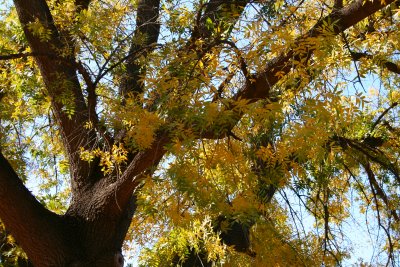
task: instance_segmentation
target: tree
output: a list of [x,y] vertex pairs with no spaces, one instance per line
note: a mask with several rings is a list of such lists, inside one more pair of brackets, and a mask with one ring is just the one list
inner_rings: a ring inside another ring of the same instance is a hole
[[[5,226],[2,230],[4,264],[15,259],[19,265],[50,266],[123,266],[122,246],[132,241],[154,244],[142,252],[142,265],[147,266],[208,266],[226,263],[239,266],[268,266],[335,265],[350,255],[340,243],[342,237],[341,226],[350,215],[351,193],[357,195],[363,213],[372,211],[378,227],[384,232],[387,263],[397,264],[395,255],[399,238],[399,126],[397,105],[400,98],[398,58],[398,0],[313,1],[296,0],[278,1],[217,0],[184,2],[152,0],[124,1],[106,0],[14,0],[12,6],[3,0],[0,51],[1,78],[0,103],[0,217]],[[295,200],[314,218],[317,231],[301,234]],[[42,190],[35,197],[23,183],[37,176]],[[381,89],[364,89],[364,84],[372,84],[372,79],[378,80]],[[21,246],[30,261],[21,261]]]

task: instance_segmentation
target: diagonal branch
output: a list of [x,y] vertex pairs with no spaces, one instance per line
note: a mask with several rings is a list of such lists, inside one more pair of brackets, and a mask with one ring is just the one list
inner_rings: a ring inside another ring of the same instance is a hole
[[106,206],[105,208],[114,214],[118,209],[121,213],[127,206],[132,197],[132,192],[134,192],[143,181],[147,173],[153,173],[166,152],[165,146],[171,141],[167,132],[160,132],[149,149],[136,153],[133,159],[129,164],[119,179],[114,183],[106,187],[106,190],[101,190],[102,194],[101,198],[103,199]]
[[[395,1],[389,0],[385,2],[374,0],[367,1],[363,0],[357,0],[352,2],[348,5],[340,9],[334,11],[319,21],[305,34],[297,38],[291,47],[267,63],[264,69],[253,75],[250,80],[243,87],[232,99],[233,101],[239,99],[248,100],[248,103],[254,103],[261,99],[269,99],[272,101],[277,101],[271,91],[273,87],[280,81],[282,77],[290,72],[294,62],[304,62],[303,64],[308,65],[311,57],[316,48],[309,45],[308,38],[322,37],[326,33],[327,29],[326,25],[331,25],[332,34],[337,35],[379,10]],[[239,109],[231,115],[233,120],[225,121],[222,126],[220,121],[216,120],[212,128],[209,131],[198,134],[203,138],[222,138],[226,136],[226,133],[234,127],[243,115],[243,111]],[[235,109],[234,103],[229,107],[230,111]],[[302,51],[300,54],[295,51]],[[220,129],[217,131],[214,129]]]
[[[44,266],[39,261],[54,259],[62,260],[63,251],[67,253],[67,250],[63,234],[60,230],[64,229],[60,225],[60,217],[44,208],[35,198],[24,185],[10,164],[0,151],[0,218],[5,224],[7,228],[18,241],[22,248],[27,252],[35,266]],[[43,256],[44,250],[47,253],[61,252],[59,255],[50,255]],[[57,248],[56,250],[48,250],[49,244]],[[52,264],[46,265],[60,266],[60,262],[52,262]],[[28,220],[30,223],[21,223]],[[33,258],[36,256],[41,256],[41,258]]]
[[396,210],[391,208],[391,205],[388,198],[386,194],[383,190],[379,185],[376,179],[375,175],[372,170],[370,164],[367,160],[367,162],[362,164],[364,168],[366,171],[369,182],[376,192],[377,195],[379,196],[386,206],[387,209],[390,210],[390,213],[397,222],[399,221],[399,217],[397,212]]
[[[395,1],[389,0],[384,2],[375,0],[369,1],[361,0],[357,0],[352,2],[348,5],[338,10],[331,13],[316,23],[313,28],[309,30],[306,34],[298,38],[289,50],[282,52],[279,56],[268,62],[264,70],[254,75],[255,82],[248,84],[237,94],[236,98],[249,99],[252,103],[259,99],[268,97],[273,86],[281,79],[280,77],[289,73],[292,67],[292,62],[296,61],[308,63],[308,60],[317,47],[312,47],[307,43],[307,39],[312,38],[321,37],[326,33],[327,29],[326,25],[331,25],[332,29],[332,34],[337,35],[386,6]],[[296,51],[304,51],[300,53],[296,53]]]
[[333,136],[330,140],[334,142],[338,145],[344,149],[346,149],[349,147],[356,151],[360,152],[367,158],[371,161],[376,163],[380,165],[384,169],[391,172],[397,181],[400,182],[400,173],[396,164],[391,162],[388,158],[382,151],[377,148],[383,145],[384,143],[382,139],[378,137],[367,136],[364,140],[354,140],[339,136]]
[[393,102],[390,106],[383,111],[374,123],[371,128],[371,133],[381,121],[386,114],[392,109],[396,107],[399,103],[397,102]]
[[15,54],[0,55],[0,60],[9,60],[14,59],[25,58],[31,56],[53,56],[53,55],[46,53],[46,54],[28,53],[13,53]]
[[[386,60],[384,60],[379,62],[381,66],[385,67],[388,70],[394,73],[399,74],[400,74],[400,68],[396,63]],[[351,52],[351,56],[353,60],[357,61],[363,58],[372,59],[373,59],[373,56],[365,52]]]
[[[76,66],[73,48],[70,44],[70,37],[61,35],[66,33],[60,33],[56,27],[48,6],[45,0],[14,0],[19,19],[32,52],[38,65],[49,95],[52,101],[52,106],[57,122],[60,127],[61,136],[69,159],[73,190],[81,189],[89,183],[88,179],[94,170],[94,167],[90,167],[87,162],[81,160],[79,154],[80,147],[92,147],[96,138],[95,130],[85,129],[84,124],[89,121],[90,116],[79,82],[76,71]],[[33,32],[29,27],[33,24],[39,23],[48,33],[45,37]],[[69,106],[72,111],[66,112],[65,100],[69,102]],[[62,56],[59,51],[69,51],[67,55]],[[42,56],[44,54],[50,54],[55,57]],[[88,1],[82,1],[83,4]]]
[[[251,78],[232,100],[241,99],[245,99],[252,103],[264,98],[269,98],[276,101],[270,93],[272,87],[279,81],[281,76],[275,75],[278,73],[286,74],[290,72],[292,66],[291,62],[295,60],[303,62],[310,58],[315,48],[311,47],[307,47],[307,38],[321,36],[325,33],[321,26],[334,22],[333,31],[336,35],[377,11],[385,6],[381,1],[371,1],[357,0],[327,16],[320,21],[306,34],[299,37],[292,47],[268,63],[265,68]],[[166,152],[164,146],[171,141],[168,132],[160,132],[149,149],[137,153],[122,175],[117,181],[108,187],[101,197],[105,205],[114,212],[118,210],[123,210],[128,204],[133,192],[142,181],[142,176],[145,171],[155,167]],[[198,138],[221,138],[227,135],[244,114],[241,110],[235,108],[235,103],[228,107],[232,111],[232,120],[225,120],[225,124],[221,125],[216,121],[210,131],[197,133]],[[299,55],[294,52],[300,47],[306,47],[307,52]],[[215,129],[221,129],[225,130],[216,132]],[[388,4],[394,0],[385,3]]]

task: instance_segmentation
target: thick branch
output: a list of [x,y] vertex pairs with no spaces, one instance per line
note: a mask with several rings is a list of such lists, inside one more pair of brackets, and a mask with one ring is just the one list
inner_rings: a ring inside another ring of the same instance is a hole
[[27,53],[13,53],[15,54],[0,55],[0,60],[8,60],[21,58],[25,58],[31,56],[53,56],[49,54],[45,54]]
[[[62,139],[68,155],[69,159],[71,175],[73,180],[72,187],[73,190],[84,187],[89,183],[86,181],[90,176],[94,169],[80,159],[79,154],[80,147],[84,147],[88,148],[93,146],[96,136],[93,130],[89,130],[84,127],[85,122],[89,122],[89,114],[76,73],[76,66],[74,56],[73,46],[71,47],[69,36],[61,36],[55,25],[48,6],[45,0],[14,0],[20,22],[22,26],[32,52],[38,65],[49,95],[52,97],[52,105],[57,122],[60,127]],[[33,33],[29,28],[29,25],[39,23],[48,31],[49,35],[45,37]],[[61,56],[59,51],[69,51],[69,55]],[[55,57],[42,56],[44,54],[50,54]],[[66,100],[69,104],[65,105]]]
[[[290,72],[293,66],[293,62],[304,62],[303,64],[308,65],[308,62],[316,48],[315,46],[309,46],[307,39],[312,38],[321,37],[326,33],[327,29],[326,25],[331,25],[333,34],[337,35],[347,29],[379,10],[393,2],[395,0],[389,0],[384,3],[378,0],[367,1],[363,0],[357,0],[344,7],[331,13],[316,23],[312,29],[302,36],[298,37],[292,46],[278,56],[267,63],[265,68],[251,77],[253,82],[248,81],[239,92],[232,100],[242,99],[247,99],[249,103],[253,103],[261,99],[268,99],[272,101],[276,101],[275,97],[271,93],[271,89],[280,81],[282,77]],[[203,138],[221,138],[226,136],[226,133],[234,127],[243,115],[243,111],[239,110],[233,113],[232,118],[229,123],[224,122],[224,125],[221,125],[219,120],[215,121],[214,126],[209,131],[198,134]],[[228,108],[234,111],[235,105],[234,103]],[[302,51],[300,54],[294,51]],[[219,128],[219,132],[214,130]]]
[[91,0],[75,0],[75,4],[78,8],[77,10],[78,12],[85,9],[88,9],[89,3],[90,5]]
[[[145,59],[149,53],[154,50],[155,46],[153,44],[157,43],[160,29],[160,25],[158,21],[160,5],[160,0],[140,0],[138,6],[136,22],[136,27],[129,53],[131,55],[135,54],[139,51],[143,50],[142,55]],[[120,94],[125,98],[130,91],[137,94],[142,93],[144,84],[141,81],[142,77],[146,72],[146,63],[138,63],[135,57],[129,58],[128,59],[126,66],[127,71],[120,87]]]
[[[58,216],[45,209],[35,198],[23,184],[9,163],[0,151],[0,218],[5,224],[7,228],[30,257],[35,266],[61,266],[62,258],[67,252],[64,241],[64,237],[60,230],[60,220]],[[54,249],[48,250],[49,245]]]
[[166,152],[165,145],[169,143],[170,139],[167,133],[163,132],[158,135],[150,148],[146,150],[137,153],[122,175],[113,185],[109,186],[107,192],[105,192],[104,197],[108,201],[104,202],[114,211],[119,209],[123,210],[131,198],[133,192],[142,182],[145,174],[148,172],[152,173]]
[[239,18],[245,7],[249,1],[247,0],[211,0],[206,4],[205,9],[203,14],[201,14],[201,9],[197,20],[196,25],[192,35],[192,40],[201,39],[207,39],[211,37],[214,31],[211,24],[215,27],[220,27],[222,33],[228,31],[228,35],[233,26]]
[[[307,63],[313,52],[315,51],[316,47],[310,47],[307,43],[307,39],[323,36],[327,29],[326,25],[332,25],[333,34],[337,35],[347,29],[379,10],[393,2],[395,0],[389,0],[384,3],[378,0],[367,1],[363,0],[357,0],[342,8],[333,12],[318,22],[314,26],[308,33],[298,38],[290,49],[282,53],[277,57],[269,62],[263,71],[260,71],[255,77],[255,82],[246,85],[235,98],[248,99],[253,103],[259,99],[268,97],[271,89],[281,78],[280,77],[289,73],[293,65],[292,62],[294,61]],[[306,51],[301,53],[297,53],[294,51]]]
[[[387,60],[382,60],[384,61],[379,62],[381,66],[385,67],[388,70],[394,73],[399,74],[400,74],[400,69],[398,65],[392,62]],[[351,56],[353,60],[357,61],[363,58],[373,59],[373,56],[367,53],[357,52],[351,52]]]

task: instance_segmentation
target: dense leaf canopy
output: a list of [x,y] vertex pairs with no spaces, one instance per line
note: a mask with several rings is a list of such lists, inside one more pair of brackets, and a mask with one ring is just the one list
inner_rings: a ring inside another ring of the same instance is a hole
[[[121,228],[119,222],[109,228],[88,223],[97,220],[111,221],[119,216],[128,216],[129,221],[120,238],[126,258],[139,256],[141,266],[220,266],[335,266],[344,262],[354,262],[351,228],[365,229],[365,239],[370,239],[375,255],[362,259],[373,264],[399,265],[400,139],[399,103],[400,1],[386,0],[318,1],[298,0],[198,0],[16,0],[0,2],[0,220],[0,267],[21,264],[26,256],[36,265],[40,263],[26,233],[37,233],[44,237],[58,232],[41,220],[41,212],[50,218],[86,218],[87,226],[82,226],[82,234],[89,228],[98,236],[104,234],[107,243],[114,229]],[[17,184],[20,179],[32,191],[38,201],[34,200],[28,191]],[[82,245],[85,254],[98,255],[90,249]],[[84,240],[96,240],[89,233]]]

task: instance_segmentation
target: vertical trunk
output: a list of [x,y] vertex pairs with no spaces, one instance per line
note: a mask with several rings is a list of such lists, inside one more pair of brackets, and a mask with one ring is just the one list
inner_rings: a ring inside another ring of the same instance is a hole
[[95,197],[91,199],[84,197],[81,198],[82,203],[78,203],[70,208],[64,218],[76,240],[79,245],[79,257],[73,261],[72,266],[97,266],[101,267],[112,266],[123,266],[123,258],[121,252],[122,245],[136,207],[135,199],[133,196],[126,207],[120,207],[125,212],[105,212],[101,209],[98,209],[97,205],[101,206],[101,200]]

